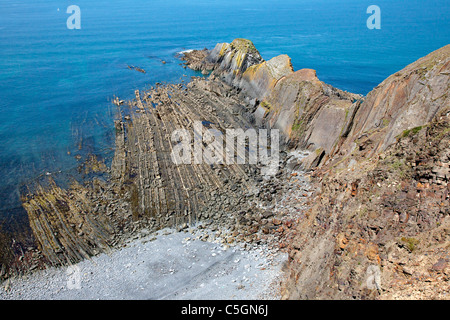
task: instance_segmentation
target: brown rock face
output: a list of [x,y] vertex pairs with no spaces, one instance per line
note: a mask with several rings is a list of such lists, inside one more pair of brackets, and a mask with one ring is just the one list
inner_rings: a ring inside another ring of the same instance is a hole
[[284,77],[291,75],[293,71],[291,60],[287,55],[280,55],[262,63],[249,67],[244,73],[241,81],[238,86],[243,89],[245,93],[254,98],[261,99],[265,98],[272,90],[276,85],[278,81]]
[[352,121],[344,130],[349,133],[342,137],[346,140],[341,148],[350,153],[357,143],[369,145],[370,155],[384,150],[395,141],[396,137],[405,131],[425,124],[431,121],[443,107],[450,105],[449,88],[450,60],[450,44],[411,64],[388,78],[372,91],[368,95],[360,107],[353,110]]
[[[285,141],[296,147],[305,148],[316,152],[318,156],[324,152],[329,155],[337,142],[352,105],[354,101],[361,98],[360,96],[341,91],[322,82],[317,78],[315,70],[309,69],[301,69],[279,80],[271,92],[260,105],[259,109],[264,109],[264,123],[273,128],[278,129],[284,133]],[[311,165],[305,163],[305,168]],[[321,162],[313,161],[317,165]]]
[[[264,61],[257,50],[249,40],[237,39],[230,44],[218,44],[204,59],[199,65],[197,58],[193,58],[192,63],[196,66],[196,70],[213,70],[212,75],[239,89],[251,99],[256,99],[257,108],[254,113],[256,124],[278,129],[284,134],[284,141],[289,143],[293,146],[303,147],[321,153],[329,154],[339,138],[353,102],[361,98],[361,96],[339,90],[320,81],[317,77],[315,70],[309,69],[304,69],[294,72],[290,58],[286,55],[281,55],[273,58],[268,61]],[[321,161],[313,161],[318,166]],[[200,52],[194,56],[201,56]],[[188,56],[186,60],[191,60]]]
[[[447,233],[450,221],[449,187],[450,165],[450,105],[448,96],[449,86],[450,46],[446,46],[415,62],[386,80],[371,92],[364,101],[353,104],[336,144],[331,150],[330,155],[315,172],[318,191],[312,208],[307,212],[307,217],[297,226],[297,234],[290,247],[290,275],[284,290],[284,299],[358,298],[395,299],[445,299],[448,290],[449,272],[448,268],[450,239]],[[376,286],[370,285],[375,273],[379,279]]]
[[[54,186],[23,198],[37,242],[47,261],[53,264],[72,262],[121,243],[123,237],[135,234],[137,228],[159,229],[168,226],[181,227],[201,221],[211,225],[222,223],[233,228],[233,241],[254,239],[270,233],[289,234],[279,245],[289,251],[288,277],[283,290],[284,299],[362,298],[448,298],[450,229],[450,130],[449,76],[450,72],[450,45],[442,48],[410,65],[387,79],[364,98],[332,87],[320,81],[314,70],[304,69],[293,72],[289,57],[282,55],[265,62],[251,42],[244,39],[237,39],[230,43],[219,44],[211,51],[197,51],[186,55],[187,66],[213,74],[209,79],[195,79],[186,86],[180,85],[159,86],[147,92],[136,91],[136,99],[122,104],[120,120],[116,122],[116,151],[108,182],[93,181],[91,186],[75,186],[66,191]],[[317,190],[308,209],[291,221],[284,219],[292,212],[297,212],[290,195],[302,190],[295,174],[282,177],[291,184],[284,190],[283,215],[255,210],[259,203],[272,204],[281,183],[264,182],[258,178],[256,165],[240,166],[201,165],[175,166],[169,157],[173,143],[169,134],[179,128],[191,128],[196,121],[203,121],[221,132],[229,128],[251,128],[257,126],[280,129],[287,146],[311,150],[310,155],[302,160],[304,169],[314,169],[312,175]]]

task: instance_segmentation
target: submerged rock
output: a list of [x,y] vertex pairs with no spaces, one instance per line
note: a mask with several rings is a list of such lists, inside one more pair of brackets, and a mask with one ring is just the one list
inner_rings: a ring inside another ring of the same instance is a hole
[[142,73],[146,73],[147,72],[143,69],[142,68],[130,65],[128,65],[128,69],[133,70],[135,70]]

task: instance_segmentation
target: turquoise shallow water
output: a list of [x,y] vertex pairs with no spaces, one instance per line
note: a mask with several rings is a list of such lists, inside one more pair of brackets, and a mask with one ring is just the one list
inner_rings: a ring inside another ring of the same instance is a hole
[[[74,156],[94,153],[110,161],[113,154],[114,140],[113,121],[116,109],[109,101],[115,95],[129,99],[136,88],[142,89],[160,81],[177,82],[184,75],[190,76],[196,74],[180,66],[175,54],[184,49],[212,47],[218,42],[229,42],[238,37],[251,39],[266,60],[284,52],[290,56],[295,69],[306,68],[316,69],[320,79],[341,89],[365,94],[391,74],[432,51],[450,43],[450,3],[446,0],[409,1],[321,0],[312,1],[238,0],[219,1],[193,0],[188,1],[102,0],[93,1],[5,0],[0,3],[0,174],[0,218],[6,221],[23,212],[19,204],[19,190],[36,177],[61,171],[61,176],[74,174],[78,163]],[[376,3],[381,9],[381,30],[370,30],[366,27],[367,7]],[[81,10],[81,30],[67,30],[67,7],[72,4],[78,5]],[[128,69],[126,65],[135,65],[147,70],[144,74]]]

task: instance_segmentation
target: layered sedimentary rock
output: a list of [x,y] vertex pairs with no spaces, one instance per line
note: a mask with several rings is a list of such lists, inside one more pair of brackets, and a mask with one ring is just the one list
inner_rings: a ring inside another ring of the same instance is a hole
[[[166,220],[172,225],[193,224],[205,211],[224,210],[223,206],[218,205],[210,195],[221,195],[227,188],[226,183],[236,186],[236,192],[228,195],[227,201],[235,206],[252,188],[248,168],[236,165],[225,166],[205,164],[179,165],[173,162],[171,156],[174,145],[171,135],[176,129],[186,129],[194,132],[194,122],[198,121],[222,131],[229,127],[250,128],[250,124],[242,117],[232,114],[232,110],[243,108],[237,98],[222,99],[214,93],[202,89],[191,83],[187,87],[175,86],[156,88],[150,92],[136,95],[136,99],[131,108],[136,107],[138,112],[128,111],[131,115],[130,121],[125,120],[121,125],[122,134],[126,137],[124,157],[120,165],[113,165],[123,170],[113,173],[121,181],[132,183],[132,195],[136,200],[132,204],[133,215],[137,217],[143,216],[155,219],[157,224],[164,225]],[[226,102],[229,109],[225,109],[219,104]]]
[[286,55],[281,55],[264,62],[250,66],[244,73],[241,80],[237,85],[245,91],[250,96],[261,100],[269,94],[276,85],[279,80],[293,73],[293,69],[290,57]]
[[212,70],[214,75],[216,75],[230,85],[237,85],[245,72],[248,68],[256,64],[262,63],[264,61],[251,41],[244,39],[235,39],[231,44],[225,43],[217,44],[216,46],[205,59],[205,68]]
[[295,146],[315,151],[318,157],[312,156],[305,160],[305,168],[311,168],[311,163],[320,164],[331,158],[337,153],[350,152],[358,144],[371,145],[373,141],[377,141],[377,145],[371,146],[372,154],[389,146],[401,132],[428,122],[432,119],[441,106],[449,104],[448,89],[448,58],[449,45],[423,58],[388,78],[365,97],[340,90],[322,82],[318,79],[315,71],[311,69],[303,69],[294,72],[289,57],[285,55],[275,57],[268,61],[264,61],[251,42],[237,39],[230,44],[219,44],[207,54],[202,65],[209,70],[213,70],[213,74],[227,83],[242,90],[249,99],[256,99],[255,105],[260,102],[254,114],[258,125],[279,129],[283,132],[285,139]]
[[351,122],[346,125],[344,138],[345,140],[340,149],[351,150],[357,145],[364,145],[366,149],[371,149],[370,156],[384,150],[405,130],[423,125],[431,121],[442,108],[450,105],[449,89],[450,53],[450,44],[422,58],[389,77],[368,94],[363,103],[352,111]]
[[450,188],[449,105],[450,46],[446,46],[415,62],[387,79],[370,93],[363,102],[352,106],[338,142],[327,162],[315,173],[318,190],[313,207],[307,214],[308,218],[300,222],[290,249],[290,276],[284,291],[285,298],[357,298],[402,299],[409,298],[442,299],[447,298],[449,276],[450,214],[449,194]]
[[262,122],[273,128],[277,128],[283,132],[286,139],[291,141],[294,146],[314,151],[320,149],[324,150],[329,155],[338,138],[352,105],[360,96],[341,91],[322,82],[318,79],[314,70],[310,69],[302,69],[278,81],[273,89],[260,105],[260,114],[264,114]]
[[[341,91],[319,81],[314,70],[306,69],[286,74],[270,83],[263,72],[257,73],[264,63],[252,65],[244,74],[252,74],[233,83],[250,97],[261,100],[254,113],[256,124],[280,129],[291,146],[310,149],[313,153],[302,161],[304,169],[315,169],[314,175],[318,190],[304,219],[299,219],[296,233],[290,245],[289,278],[285,285],[284,299],[308,298],[404,298],[410,296],[416,298],[444,298],[449,279],[449,177],[449,88],[450,46],[446,46],[428,55],[388,78],[365,97]],[[260,86],[269,90],[247,90]]]
[[[249,164],[248,155],[240,154],[244,149],[236,149],[235,156],[246,160],[244,164],[209,163],[202,159],[199,164],[195,162],[197,154],[192,154],[190,164],[174,163],[172,151],[178,142],[173,140],[172,134],[177,130],[182,129],[191,134],[190,144],[194,153],[194,134],[199,134],[193,125],[200,123],[203,130],[213,129],[226,134],[227,129],[253,129],[252,125],[248,118],[254,107],[246,103],[237,90],[220,81],[195,78],[186,85],[172,85],[158,86],[148,91],[135,90],[135,99],[120,103],[120,118],[115,122],[116,134],[116,149],[107,180],[95,179],[82,185],[76,183],[66,191],[52,183],[45,187],[39,186],[23,197],[23,205],[27,211],[42,259],[38,266],[72,263],[106,250],[140,234],[141,229],[148,233],[167,227],[183,229],[201,224],[216,227],[226,227],[230,233],[230,242],[261,240],[259,233],[265,227],[268,234],[279,233],[271,221],[273,213],[262,215],[265,211],[256,207],[256,203],[262,204],[272,201],[283,189],[280,185],[275,189],[272,179],[281,179],[283,172],[282,167],[277,177],[263,181],[259,164]],[[106,168],[92,159],[84,167]],[[203,140],[201,147],[203,154],[207,149],[207,141]],[[282,153],[280,161],[286,160]]]
[[180,59],[185,62],[185,66],[184,68],[188,67],[193,70],[198,71],[203,71],[205,74],[209,72],[208,68],[205,68],[204,63],[206,57],[207,57],[209,53],[210,52],[206,49],[202,50],[189,50],[184,52],[180,54]]
[[338,168],[325,165],[314,173],[318,192],[312,200],[313,206],[306,214],[306,218],[300,221],[294,238],[290,245],[289,277],[284,290],[284,299],[327,299],[331,298],[352,299],[447,299],[450,276],[449,262],[450,228],[449,180],[450,176],[450,154],[449,150],[450,136],[450,111],[448,107],[439,112],[432,122],[420,129],[405,131],[394,144],[378,157],[366,157],[356,152],[345,165],[341,164]]
[[[154,230],[167,226],[182,228],[200,221],[213,225],[221,222],[231,229],[231,241],[238,239],[262,241],[262,235],[287,232],[289,254],[288,275],[283,294],[286,299],[310,298],[395,298],[411,294],[409,282],[418,288],[412,293],[420,297],[429,297],[430,286],[437,288],[434,293],[439,298],[445,295],[444,288],[449,279],[449,152],[449,86],[450,46],[445,47],[412,64],[386,80],[365,97],[342,91],[320,81],[312,69],[293,70],[289,57],[282,55],[265,62],[250,40],[236,39],[232,43],[219,44],[211,51],[190,52],[185,58],[187,66],[212,74],[209,79],[194,79],[187,86],[177,85],[158,86],[147,92],[135,91],[135,100],[120,104],[121,115],[116,124],[116,151],[108,182],[93,181],[87,186],[75,186],[67,192],[54,186],[23,198],[41,250],[51,263],[71,262],[113,245],[143,229]],[[178,128],[192,129],[196,120],[216,129],[261,127],[279,129],[287,146],[310,150],[310,155],[299,163],[294,161],[287,165],[286,153],[279,173],[268,182],[261,178],[258,165],[231,166],[199,164],[175,166],[170,158],[172,148],[171,133]],[[291,197],[298,185],[289,185],[297,173],[290,175],[287,167],[298,167],[300,163],[306,169],[312,169],[317,191],[308,211],[295,205],[300,199]],[[273,217],[280,195],[285,202],[277,217]],[[288,221],[282,221],[293,212],[300,213]]]
[[[284,141],[296,146],[330,154],[336,143],[346,121],[353,103],[362,98],[361,96],[342,91],[324,83],[318,79],[315,71],[311,69],[304,69],[294,72],[290,58],[286,55],[280,55],[265,62],[250,40],[236,39],[230,44],[219,44],[207,54],[202,64],[194,59],[196,67],[202,70],[212,70],[213,76],[242,91],[253,104],[257,107],[254,113],[255,123],[259,126],[274,128],[278,129],[283,133]],[[189,56],[185,59],[190,60]]]
[[95,211],[88,189],[76,184],[68,191],[60,188],[53,184],[51,190],[44,190],[40,186],[33,196],[24,200],[24,206],[29,215],[30,225],[39,243],[39,247],[45,259],[53,264],[66,263],[73,263],[96,254],[108,248],[110,240],[113,235],[113,230],[108,220],[108,216]]

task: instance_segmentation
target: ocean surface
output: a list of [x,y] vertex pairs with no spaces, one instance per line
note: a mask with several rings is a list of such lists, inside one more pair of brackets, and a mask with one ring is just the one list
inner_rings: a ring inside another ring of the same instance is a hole
[[[123,99],[132,98],[135,89],[145,89],[158,82],[178,82],[199,74],[182,68],[176,56],[178,52],[188,49],[212,48],[217,42],[230,42],[236,38],[250,38],[266,60],[280,54],[289,54],[295,69],[314,68],[321,80],[341,89],[357,93],[366,94],[387,77],[410,63],[450,42],[450,2],[446,0],[370,0],[261,0],[257,1],[241,0],[107,0],[88,1],[84,0],[57,1],[43,0],[1,0],[0,8],[0,226],[26,224],[26,217],[19,201],[20,194],[36,179],[51,176],[62,181],[75,174],[80,163],[87,155],[94,154],[109,164],[114,152],[114,133],[113,120],[116,115],[116,108],[110,101],[115,95]],[[381,30],[369,30],[366,25],[368,6],[377,4],[381,9]],[[78,5],[81,11],[81,30],[69,30],[66,23],[71,14],[66,12],[69,5]],[[128,69],[127,64],[146,69],[146,74]]]

